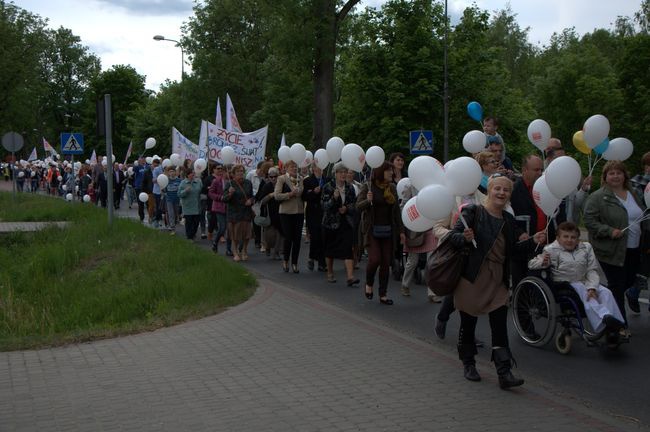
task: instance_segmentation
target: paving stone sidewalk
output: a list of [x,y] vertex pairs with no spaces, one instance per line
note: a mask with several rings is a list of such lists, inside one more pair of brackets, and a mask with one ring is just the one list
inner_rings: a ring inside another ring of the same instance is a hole
[[310,296],[262,279],[255,295],[249,301],[218,315],[145,334],[45,350],[0,353],[0,431],[523,431],[606,431],[639,430],[637,424],[596,412],[578,401],[557,395],[532,381],[514,391],[499,390],[492,365],[478,363],[484,382],[473,383],[463,379],[460,362],[447,351],[348,312]]

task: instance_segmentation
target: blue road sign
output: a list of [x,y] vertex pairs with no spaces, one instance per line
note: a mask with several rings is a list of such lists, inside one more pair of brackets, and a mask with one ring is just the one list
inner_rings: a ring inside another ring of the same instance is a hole
[[410,131],[409,135],[410,137],[410,153],[413,155],[422,155],[433,154],[433,134],[431,130],[418,130],[414,131]]
[[68,155],[83,154],[84,150],[83,148],[84,146],[83,134],[79,133],[61,133],[61,154]]

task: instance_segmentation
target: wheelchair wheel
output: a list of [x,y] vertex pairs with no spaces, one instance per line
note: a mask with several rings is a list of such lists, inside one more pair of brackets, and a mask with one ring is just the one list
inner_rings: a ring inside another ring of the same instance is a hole
[[548,343],[554,337],[557,320],[557,306],[552,291],[544,281],[536,277],[525,277],[514,289],[512,300],[513,319],[516,330],[525,343],[532,346],[542,346]]
[[567,329],[559,333],[558,333],[555,339],[555,345],[558,352],[565,355],[569,353],[571,349],[572,343],[572,338],[570,330]]

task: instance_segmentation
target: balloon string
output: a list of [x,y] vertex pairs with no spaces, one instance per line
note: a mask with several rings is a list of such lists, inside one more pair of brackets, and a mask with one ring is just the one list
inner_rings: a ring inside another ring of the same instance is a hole
[[642,214],[638,217],[630,224],[621,230],[624,232],[628,229],[633,225],[641,222],[650,219],[650,214],[646,214],[646,213],[649,209],[645,209]]
[[598,156],[597,156],[589,172],[589,176],[592,176],[593,171],[598,163],[603,159],[602,155]]

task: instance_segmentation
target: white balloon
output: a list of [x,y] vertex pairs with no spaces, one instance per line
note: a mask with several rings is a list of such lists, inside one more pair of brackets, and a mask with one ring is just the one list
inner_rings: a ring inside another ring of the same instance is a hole
[[102,166],[107,166],[108,164],[108,162],[106,158],[102,159],[102,163],[101,161]]
[[305,158],[303,162],[300,166],[301,167],[307,167],[311,165],[314,157],[311,151],[308,150],[307,149]]
[[644,197],[645,203],[647,208],[650,208],[650,182],[646,187],[644,191]]
[[474,154],[483,151],[486,147],[487,140],[485,134],[481,131],[473,130],[468,132],[464,135],[462,143],[464,149],[468,152]]
[[588,118],[583,125],[583,137],[588,147],[593,149],[603,142],[604,139],[608,137],[610,129],[610,124],[607,118],[599,113]]
[[162,168],[167,168],[171,163],[170,159],[167,159],[167,158],[162,161]]
[[328,166],[329,162],[329,158],[326,150],[322,148],[319,148],[315,153],[313,158],[314,162],[319,168],[324,169]]
[[453,163],[454,159],[450,159],[452,160],[447,161],[443,166],[444,171],[447,172],[452,163]]
[[345,145],[344,141],[338,137],[333,137],[328,140],[326,145],[326,149],[330,163],[334,163],[338,162],[341,158],[341,153]]
[[63,179],[62,176],[58,176],[57,179],[60,183]]
[[203,172],[206,168],[207,167],[207,163],[205,160],[205,159],[200,158],[194,161],[194,168],[195,172],[199,174]]
[[434,184],[424,187],[416,196],[417,200],[416,201],[417,208],[422,215],[428,219],[434,220],[443,219],[449,216],[455,204],[455,198],[446,186],[438,184]]
[[396,187],[398,196],[398,198],[403,200],[404,198],[404,193],[406,189],[411,187],[412,186],[410,178],[406,177],[403,177],[403,178],[399,180]]
[[625,161],[632,155],[633,151],[633,144],[629,139],[625,138],[615,138],[610,141],[607,149],[602,155],[605,160],[612,160]]
[[147,202],[149,198],[147,193],[145,192],[141,192],[138,197],[139,201],[143,203]]
[[178,167],[178,166],[182,165],[182,161],[179,154],[175,153],[173,153],[170,157],[169,159],[171,164],[174,166]]
[[166,188],[169,182],[169,178],[164,174],[160,174],[157,178],[157,183],[160,188],[161,189],[162,189]]
[[21,178],[25,176],[25,173],[22,171],[21,171],[18,173],[18,177]]
[[83,196],[83,200],[86,204],[87,203],[91,201],[91,197],[87,194]]
[[435,221],[428,219],[421,214],[416,205],[417,196],[410,199],[404,206],[401,213],[402,220],[406,228],[415,232],[423,232],[433,228]]
[[545,172],[546,184],[550,192],[557,198],[561,200],[567,196],[572,192],[576,190],[581,180],[581,171],[580,166],[576,160],[569,156],[562,156],[555,159],[550,163]]
[[432,157],[428,156],[418,156],[409,164],[408,171],[408,176],[411,180],[412,185],[417,189],[421,190],[426,186],[432,184],[445,184],[445,179],[444,170],[439,161]]
[[77,186],[79,185],[75,186],[75,192],[79,192],[79,186]]
[[153,158],[151,157],[146,157],[145,161],[146,161],[147,164],[151,165],[153,161]]
[[281,146],[278,151],[278,157],[281,162],[286,163],[290,161],[291,159],[291,155],[290,148],[287,146]]
[[32,171],[30,175],[31,177],[35,177],[36,176],[36,172],[34,171]]
[[145,149],[152,149],[156,144],[156,139],[152,137],[150,137],[146,139],[145,144]]
[[555,210],[559,207],[561,200],[551,193],[551,192],[548,188],[546,181],[546,175],[542,175],[535,183],[533,187],[533,198],[538,207],[540,207],[545,214],[550,217],[554,214]]
[[551,129],[549,124],[544,120],[540,119],[536,119],[531,122],[528,127],[527,134],[529,139],[531,143],[541,151],[544,151],[548,145],[548,142],[551,137]]
[[362,148],[358,145],[353,143],[349,143],[342,148],[341,155],[341,159],[347,168],[352,170],[356,172],[361,172],[365,164],[365,154]]
[[370,168],[378,168],[384,163],[385,159],[385,153],[382,147],[376,146],[371,146],[366,152],[366,162]]
[[63,191],[67,191],[67,185],[62,185],[62,189]]
[[221,151],[221,158],[224,165],[230,165],[234,163],[235,159],[235,153],[234,149],[230,146],[224,146]]
[[300,143],[294,143],[290,148],[290,155],[292,160],[299,166],[301,166],[305,159],[306,155],[306,150],[304,146]]
[[128,167],[127,169],[127,173],[130,175],[134,174],[133,173],[133,167]]
[[474,193],[480,184],[482,177],[482,171],[478,162],[471,157],[463,156],[454,160],[453,164],[449,164],[445,172],[446,184],[453,195],[464,196]]
[[68,193],[67,195],[66,193],[65,199],[68,201],[72,201],[73,199],[73,195],[72,193]]

